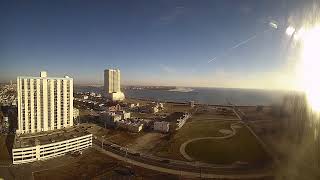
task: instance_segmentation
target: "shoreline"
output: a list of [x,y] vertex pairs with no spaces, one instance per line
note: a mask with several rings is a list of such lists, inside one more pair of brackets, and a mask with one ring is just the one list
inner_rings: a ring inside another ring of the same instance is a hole
[[[183,105],[187,105],[189,104],[187,103],[191,101],[185,102],[173,101],[161,101],[161,100],[159,101],[151,99],[143,98],[130,98],[132,97],[126,99],[137,100],[148,102],[156,102],[167,103]],[[233,107],[233,105],[229,105],[215,104],[196,103],[194,104],[199,106],[204,105],[215,107]],[[245,107],[243,108],[249,107],[247,108],[251,107],[255,107],[259,106],[266,107],[271,107],[271,105],[235,105],[235,107]]]

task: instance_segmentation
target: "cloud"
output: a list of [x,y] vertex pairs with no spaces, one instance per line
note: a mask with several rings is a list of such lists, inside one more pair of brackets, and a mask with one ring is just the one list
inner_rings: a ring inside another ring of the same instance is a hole
[[241,5],[239,9],[241,13],[245,15],[249,15],[253,10],[252,7],[247,4],[242,4],[244,5]]
[[184,13],[186,9],[184,6],[177,6],[167,14],[160,17],[159,19],[161,24],[170,24],[177,20],[183,13],[184,15]]
[[177,72],[175,68],[171,67],[161,64],[160,63],[161,70],[165,72],[166,73],[172,73],[170,74],[175,73]]

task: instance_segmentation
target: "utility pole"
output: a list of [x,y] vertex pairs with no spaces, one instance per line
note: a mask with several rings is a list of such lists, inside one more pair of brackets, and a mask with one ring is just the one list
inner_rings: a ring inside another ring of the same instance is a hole
[[103,150],[104,141],[105,139],[104,140],[105,135],[103,135],[102,138],[103,138],[102,141],[102,145],[101,146]]

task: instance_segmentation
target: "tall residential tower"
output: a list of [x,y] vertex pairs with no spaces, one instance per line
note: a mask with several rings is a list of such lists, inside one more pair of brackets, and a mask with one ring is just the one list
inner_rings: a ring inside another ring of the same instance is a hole
[[63,78],[47,77],[47,73],[44,71],[40,73],[40,77],[17,77],[18,106],[18,126],[17,133],[20,134],[29,133],[33,133],[51,130],[61,129],[61,128],[73,126],[73,79],[67,76]]
[[106,69],[104,72],[104,88],[109,98],[114,101],[119,101],[124,100],[125,96],[124,95],[121,91],[120,86],[120,70],[118,69]]

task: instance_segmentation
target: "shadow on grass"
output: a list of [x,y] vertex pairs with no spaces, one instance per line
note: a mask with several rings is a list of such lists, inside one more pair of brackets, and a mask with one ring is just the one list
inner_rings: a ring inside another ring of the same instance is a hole
[[11,161],[12,159],[12,150],[14,142],[15,135],[8,135],[6,139],[6,143],[5,141],[7,149],[7,150],[9,154],[10,158]]

